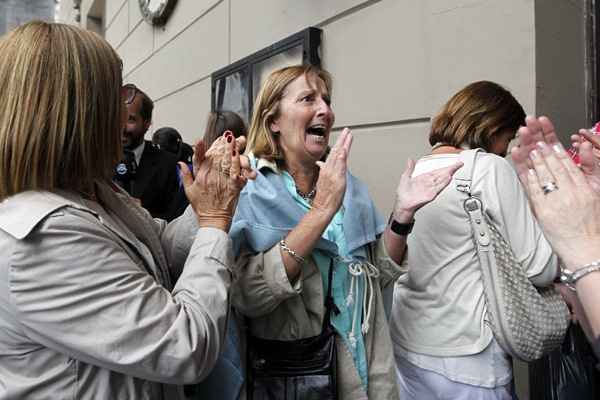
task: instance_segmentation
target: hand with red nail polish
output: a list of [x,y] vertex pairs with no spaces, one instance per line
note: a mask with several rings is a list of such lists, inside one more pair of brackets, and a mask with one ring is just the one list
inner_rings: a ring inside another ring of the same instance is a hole
[[194,178],[185,163],[180,164],[185,192],[190,204],[196,213],[200,227],[209,226],[228,231],[231,223],[239,195],[248,179],[252,179],[257,175],[249,170],[249,163],[242,162],[237,142],[229,131],[215,141],[207,151],[203,141],[198,142],[195,147],[193,161],[195,176]]

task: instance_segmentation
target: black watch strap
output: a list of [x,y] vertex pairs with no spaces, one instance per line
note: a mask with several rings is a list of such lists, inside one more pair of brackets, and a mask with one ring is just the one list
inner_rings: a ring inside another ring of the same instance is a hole
[[414,219],[409,223],[400,223],[396,221],[393,217],[393,212],[390,216],[388,223],[390,223],[391,221],[390,228],[395,234],[403,236],[406,236],[411,233],[415,223]]

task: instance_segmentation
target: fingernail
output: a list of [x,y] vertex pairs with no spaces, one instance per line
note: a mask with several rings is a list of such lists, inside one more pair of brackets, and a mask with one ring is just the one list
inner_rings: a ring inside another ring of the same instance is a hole
[[560,154],[564,150],[561,144],[558,143],[553,145],[553,149],[556,153]]
[[227,136],[226,139],[228,143],[232,143],[233,139],[233,136]]
[[528,171],[529,175],[533,176],[535,175],[535,171],[532,169],[528,169]]
[[238,154],[237,153],[236,149],[234,149],[232,150],[232,154],[234,157]]
[[539,156],[539,154],[537,150],[532,150],[529,154],[530,159],[537,159]]
[[539,149],[544,150],[546,146],[546,144],[545,143],[540,141],[541,142],[537,142],[536,145]]

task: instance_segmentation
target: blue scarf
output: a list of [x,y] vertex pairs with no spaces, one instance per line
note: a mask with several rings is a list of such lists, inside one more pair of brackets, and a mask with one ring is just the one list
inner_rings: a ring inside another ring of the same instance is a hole
[[[294,229],[306,212],[292,197],[287,190],[281,176],[268,168],[261,168],[254,181],[249,181],[241,194],[230,231],[235,254],[239,254],[239,250],[243,244],[256,253],[267,251]],[[343,202],[343,206],[345,210],[343,225],[349,253],[356,257],[366,259],[366,255],[363,246],[374,241],[384,231],[386,224],[377,211],[369,195],[365,185],[348,172],[346,189]],[[333,256],[338,256],[337,244],[322,238],[317,243],[315,248],[329,253]],[[256,167],[257,160],[251,157],[252,165]]]

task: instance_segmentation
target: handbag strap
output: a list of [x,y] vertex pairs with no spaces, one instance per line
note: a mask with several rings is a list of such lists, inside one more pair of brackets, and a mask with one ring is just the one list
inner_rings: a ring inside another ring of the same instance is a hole
[[465,150],[460,153],[460,159],[463,163],[463,166],[459,169],[458,169],[454,175],[454,180],[458,191],[466,193],[471,197],[470,187],[471,189],[472,178],[477,155],[483,149],[475,149]]
[[[483,205],[480,198],[472,196],[471,189],[473,172],[477,157],[477,154],[483,149],[473,149],[463,151],[459,154],[463,165],[456,173],[454,178],[456,190],[466,194],[468,196],[463,203],[463,207],[469,216],[472,228],[473,237],[479,251],[484,252],[489,251],[491,243],[489,229],[486,218],[483,214]],[[488,262],[487,257],[480,257],[482,263]]]

